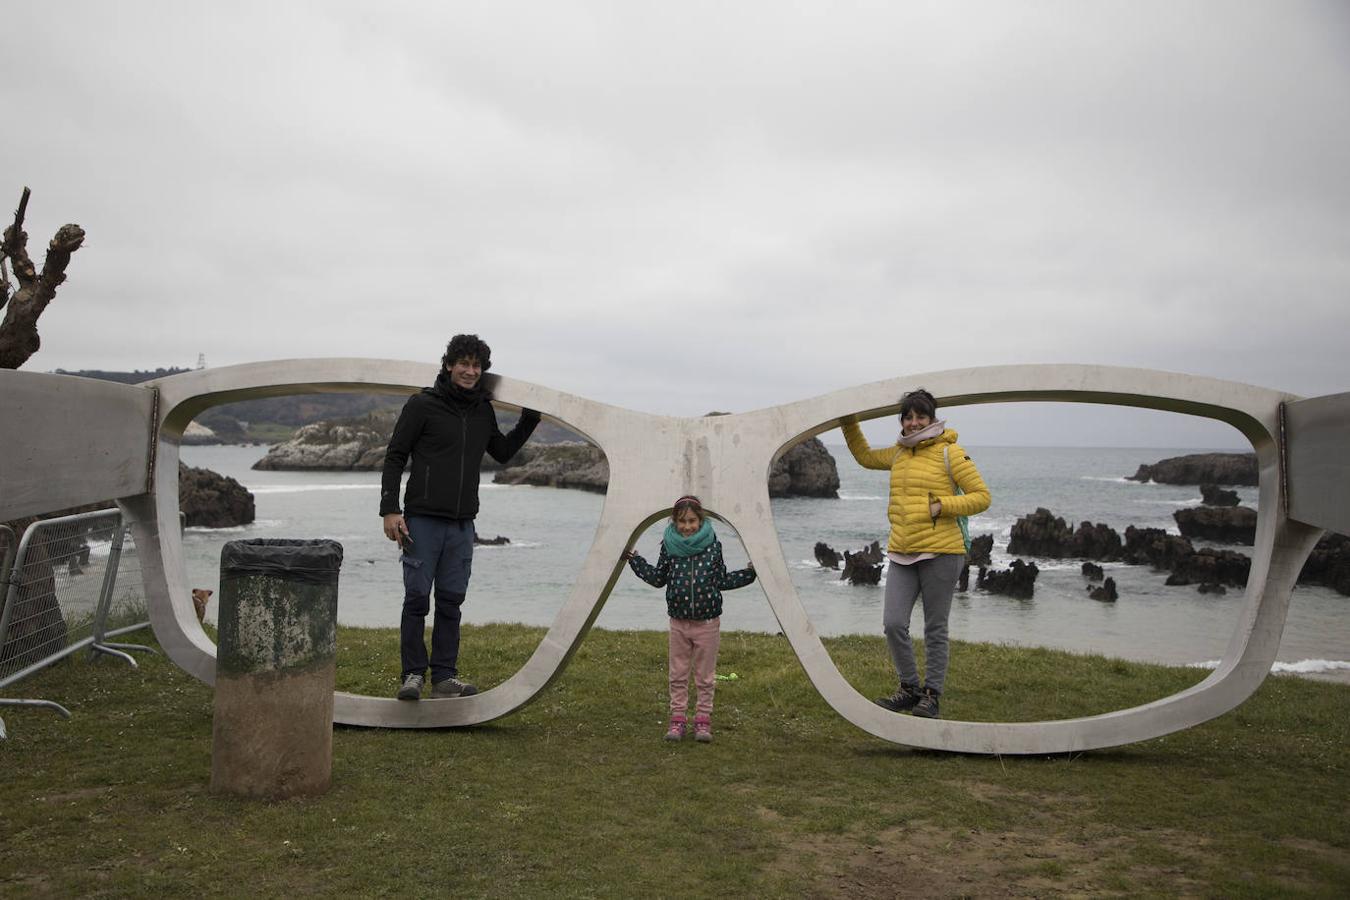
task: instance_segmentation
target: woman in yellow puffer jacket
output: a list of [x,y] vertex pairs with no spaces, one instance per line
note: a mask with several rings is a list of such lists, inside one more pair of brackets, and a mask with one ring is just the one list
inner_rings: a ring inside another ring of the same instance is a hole
[[[949,655],[948,624],[952,596],[965,560],[965,542],[956,517],[975,515],[989,508],[991,495],[969,455],[956,443],[958,434],[936,418],[937,405],[932,395],[921,388],[902,396],[900,412],[901,434],[896,444],[882,449],[870,448],[854,416],[840,420],[848,448],[861,466],[890,471],[888,562],[882,627],[900,683],[894,693],[875,702],[894,712],[912,711],[917,716],[937,719]],[[909,627],[913,607],[920,596],[923,602],[926,661],[925,681],[921,688]]]

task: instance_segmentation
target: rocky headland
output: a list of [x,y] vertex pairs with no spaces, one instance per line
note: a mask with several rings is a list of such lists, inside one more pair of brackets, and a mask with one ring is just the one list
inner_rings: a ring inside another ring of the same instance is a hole
[[527,444],[509,461],[498,469],[493,478],[494,483],[519,484],[577,489],[603,493],[607,490],[609,475],[608,462],[600,448],[585,442],[572,441],[554,444]]
[[1141,464],[1134,476],[1126,476],[1128,480],[1183,485],[1233,485],[1254,486],[1258,484],[1258,470],[1255,453],[1205,453],[1169,458],[1153,464]]
[[319,422],[303,426],[288,440],[270,447],[266,455],[251,467],[257,470],[297,470],[368,471],[382,469],[386,449],[398,414],[398,410],[382,410],[354,418]]
[[[382,409],[360,416],[316,422],[299,428],[289,440],[270,446],[266,455],[251,467],[258,470],[377,471],[383,468],[386,449],[401,409]],[[547,422],[537,427],[530,440],[512,462],[516,463],[538,447],[576,437],[573,432]],[[519,418],[515,413],[498,412],[498,425],[505,433],[514,427]],[[482,470],[494,470],[499,466],[490,456],[484,455]]]

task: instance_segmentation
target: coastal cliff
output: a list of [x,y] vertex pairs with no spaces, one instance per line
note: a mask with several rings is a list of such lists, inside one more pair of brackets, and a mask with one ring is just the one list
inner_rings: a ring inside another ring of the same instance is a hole
[[[399,411],[382,409],[359,417],[314,423],[300,428],[291,439],[268,448],[267,454],[251,467],[258,470],[378,471],[383,467],[386,448]],[[577,439],[574,433],[555,425],[542,424],[511,461],[501,466],[485,455],[482,469],[497,471],[493,482],[579,489],[603,493],[607,490],[610,469],[601,449]],[[774,497],[786,496],[836,498],[840,480],[835,460],[819,439],[813,437],[795,446],[774,463],[769,474],[769,494]],[[501,412],[498,424],[505,432],[514,426],[517,416]]]
[[1233,485],[1254,486],[1258,484],[1258,471],[1255,453],[1204,453],[1165,459],[1151,465],[1142,463],[1133,476],[1126,476],[1128,480],[1183,485]]
[[386,448],[398,414],[398,410],[382,410],[353,418],[319,422],[301,427],[290,440],[270,446],[265,457],[251,467],[257,470],[299,470],[358,471],[380,470],[383,466]]

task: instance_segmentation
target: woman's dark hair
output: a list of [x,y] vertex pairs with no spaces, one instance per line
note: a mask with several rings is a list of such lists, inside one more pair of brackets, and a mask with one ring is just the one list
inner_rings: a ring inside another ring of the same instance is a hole
[[932,394],[923,388],[918,388],[903,395],[900,402],[900,414],[902,418],[912,411],[920,415],[924,415],[932,419],[936,419],[937,404]]
[[473,358],[477,360],[483,372],[487,372],[491,366],[490,356],[491,352],[490,347],[475,334],[457,334],[449,342],[442,360],[442,367],[452,366],[457,361],[467,358]]
[[705,512],[698,497],[691,495],[687,495],[680,498],[674,503],[671,516],[672,520],[677,519],[684,510],[692,510],[699,518],[701,523],[705,518]]

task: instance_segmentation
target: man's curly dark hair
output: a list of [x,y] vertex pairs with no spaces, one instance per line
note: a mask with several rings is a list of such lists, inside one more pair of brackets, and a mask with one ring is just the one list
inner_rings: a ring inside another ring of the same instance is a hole
[[487,372],[491,366],[490,356],[491,352],[490,347],[475,334],[458,334],[451,339],[442,358],[442,367],[448,367],[458,360],[466,358],[473,358],[477,360],[483,372]]

